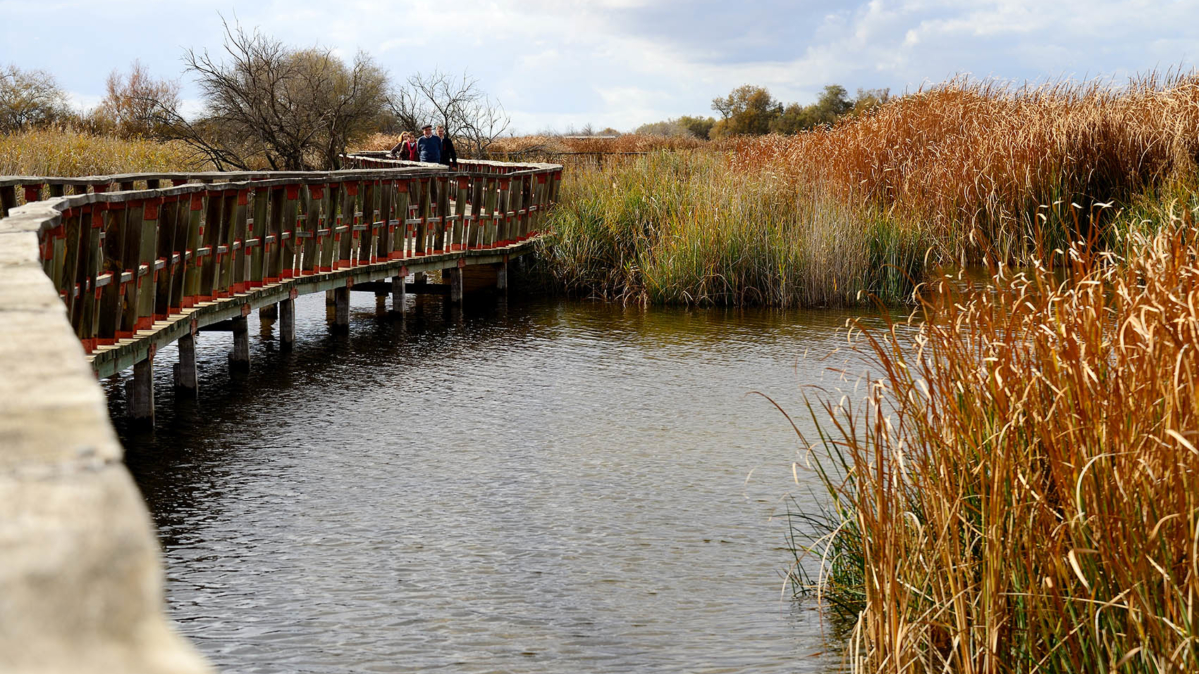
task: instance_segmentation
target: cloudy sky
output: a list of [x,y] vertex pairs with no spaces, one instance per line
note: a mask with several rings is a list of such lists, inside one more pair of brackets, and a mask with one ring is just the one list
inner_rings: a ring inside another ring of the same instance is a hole
[[763,85],[782,101],[811,102],[824,85],[835,81],[848,89],[886,87],[897,93],[961,73],[1020,81],[1067,77],[1123,78],[1145,70],[1195,66],[1199,44],[1199,1],[1009,0],[1000,2],[928,0],[855,2],[762,0],[758,2],[642,0],[556,0],[416,2],[300,0],[249,2],[206,0],[72,2],[0,0],[0,64],[48,70],[85,107],[100,99],[106,74],[139,58],[155,75],[183,79],[185,97],[196,98],[179,58],[185,48],[219,50],[222,38],[221,15],[298,46],[325,45],[348,57],[364,49],[397,78],[434,69],[470,73],[504,105],[521,133],[590,125],[628,130],[642,123],[685,114],[711,114],[710,99],[744,83]]

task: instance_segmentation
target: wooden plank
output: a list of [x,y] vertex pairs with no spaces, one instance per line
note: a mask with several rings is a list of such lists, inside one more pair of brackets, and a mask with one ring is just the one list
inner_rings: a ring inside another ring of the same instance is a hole
[[284,215],[285,190],[280,187],[270,188],[269,195],[270,210],[269,219],[269,225],[265,232],[267,240],[265,251],[265,276],[263,280],[266,284],[276,283],[280,280],[283,267],[282,244],[282,238]]
[[132,337],[136,331],[139,285],[138,281],[139,262],[141,258],[142,222],[144,214],[144,205],[140,199],[127,202],[127,211],[122,238],[124,249],[122,254],[123,272],[130,274],[129,280],[122,284],[123,293],[120,323],[116,333],[117,339]]
[[250,268],[247,288],[258,288],[263,286],[265,274],[265,240],[268,228],[269,204],[269,188],[260,187],[253,190],[252,208],[254,212],[252,230],[248,229],[248,239],[253,239],[258,242],[250,250]]
[[469,179],[465,176],[459,176],[453,180],[457,187],[454,211],[456,218],[453,223],[449,247],[450,251],[459,251],[464,249],[466,222],[467,201],[469,193]]
[[153,325],[157,275],[155,271],[157,256],[158,222],[160,215],[161,197],[145,199],[142,206],[141,238],[139,248],[138,268],[147,270],[145,274],[139,274],[137,278],[138,292],[136,331],[148,329]]
[[204,196],[202,192],[192,193],[188,198],[187,228],[185,238],[185,246],[184,253],[187,258],[184,262],[183,284],[180,301],[181,308],[187,308],[194,305],[200,288],[200,259],[196,254],[201,242],[201,219],[204,208]]
[[337,247],[334,270],[353,266],[352,258],[355,233],[352,228],[357,222],[356,212],[357,206],[358,184],[354,181],[349,181],[342,184],[342,191],[341,213],[338,229],[345,229],[335,235],[335,243]]
[[120,326],[122,289],[120,277],[125,268],[123,263],[125,223],[128,208],[122,203],[110,204],[104,214],[105,233],[103,247],[102,272],[112,275],[114,280],[102,289],[99,310],[97,345],[101,346],[113,344]]
[[96,204],[91,211],[87,230],[87,258],[84,268],[84,277],[82,283],[81,293],[86,295],[83,299],[82,314],[80,318],[77,333],[83,344],[85,352],[90,353],[96,349],[99,323],[99,308],[101,293],[97,283],[104,259],[104,253],[101,247],[101,236],[104,230],[104,204]]
[[233,293],[235,252],[234,245],[236,238],[236,216],[238,208],[238,191],[234,189],[229,189],[224,191],[221,197],[222,205],[222,227],[220,243],[225,252],[215,251],[218,259],[217,264],[219,271],[217,285],[213,292],[216,297],[230,297]]
[[177,197],[169,197],[164,199],[160,207],[159,228],[159,235],[157,239],[157,260],[164,262],[163,269],[156,271],[155,297],[153,314],[154,320],[164,320],[171,312],[171,294],[174,287],[173,278],[176,265],[171,263],[177,249],[179,209],[179,201]]
[[233,226],[233,237],[234,249],[231,254],[232,277],[229,291],[233,294],[243,293],[247,290],[248,274],[248,260],[246,244],[249,237],[249,189],[243,188],[237,190],[236,203]]
[[208,250],[208,254],[200,258],[200,284],[197,301],[211,301],[215,296],[215,290],[218,284],[217,276],[218,266],[217,248],[221,240],[222,198],[222,192],[208,188],[205,193],[206,203],[202,240],[202,246]]
[[325,197],[322,205],[323,213],[323,221],[322,228],[328,230],[321,243],[320,251],[319,272],[325,272],[333,271],[336,264],[334,260],[339,250],[339,240],[334,231],[339,221],[337,211],[340,200],[341,182],[331,182],[325,192]]
[[356,233],[359,239],[356,243],[357,257],[358,264],[364,264],[373,263],[373,248],[376,225],[378,221],[375,203],[376,189],[373,181],[362,182],[361,207],[362,215],[358,224],[366,225],[368,229]]
[[393,242],[393,248],[390,259],[401,259],[407,256],[410,237],[410,231],[407,223],[410,200],[409,199],[409,180],[400,180],[395,182],[395,201],[394,216],[398,221],[396,233],[396,238]]
[[301,191],[301,201],[304,214],[303,231],[305,235],[303,239],[300,270],[300,275],[310,275],[317,272],[319,255],[318,244],[321,240],[317,233],[322,224],[321,214],[324,192],[324,185],[307,185]]
[[436,212],[440,220],[434,231],[433,250],[434,254],[440,254],[447,250],[449,245],[448,239],[451,222],[448,218],[449,212],[449,184],[445,175],[439,175],[435,177],[436,187]]
[[283,195],[281,223],[281,230],[283,237],[280,248],[281,254],[279,277],[284,280],[295,276],[297,220],[299,209],[299,196],[301,185],[297,184],[284,186]]
[[419,222],[417,226],[414,256],[425,256],[430,249],[429,244],[429,225],[428,220],[430,216],[431,200],[431,180],[426,177],[419,180],[419,207],[418,214]]

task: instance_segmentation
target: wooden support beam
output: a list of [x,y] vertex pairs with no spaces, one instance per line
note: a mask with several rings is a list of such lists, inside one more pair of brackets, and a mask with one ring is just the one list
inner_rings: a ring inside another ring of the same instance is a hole
[[405,309],[407,293],[407,285],[405,281],[405,277],[399,276],[394,276],[391,280],[392,307],[393,311],[402,313]]
[[278,309],[280,326],[280,345],[283,350],[291,350],[294,344],[295,338],[295,308],[294,299],[285,299],[277,305]]
[[178,340],[179,362],[174,365],[174,386],[181,392],[189,393],[194,398],[198,391],[198,382],[195,349],[195,337],[188,333]]
[[456,267],[445,270],[449,278],[449,302],[456,304],[461,303],[463,296],[463,277],[462,268]]
[[229,358],[231,368],[244,371],[249,370],[250,366],[250,358],[248,324],[246,316],[240,316],[230,320],[234,339],[234,346]]
[[334,290],[335,296],[335,311],[334,330],[337,332],[348,332],[349,326],[350,300],[350,288],[346,287],[341,287]]
[[[424,295],[451,295],[451,290],[450,284],[430,283],[405,283],[405,294]],[[394,280],[392,281],[366,282],[353,284],[351,292],[373,292],[376,296],[394,294]]]
[[153,424],[155,408],[154,403],[153,370],[153,361],[151,356],[135,364],[133,370],[133,377],[127,384],[128,414],[135,421]]

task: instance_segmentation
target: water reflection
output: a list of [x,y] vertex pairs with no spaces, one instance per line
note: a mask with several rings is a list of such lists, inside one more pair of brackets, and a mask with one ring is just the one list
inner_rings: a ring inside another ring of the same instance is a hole
[[[797,442],[786,422],[755,389],[798,411],[801,384],[839,385],[825,370],[852,356],[816,360],[844,343],[838,332],[850,314],[834,311],[647,310],[581,302],[494,303],[452,315],[437,298],[412,298],[406,319],[378,311],[373,296],[355,296],[349,337],[329,335],[324,298],[318,295],[298,300],[295,350],[281,352],[271,331],[253,343],[253,372],[232,377],[224,363],[230,335],[204,332],[198,341],[202,387],[198,401],[174,400],[168,386],[172,349],[160,352],[158,429],[147,433],[117,424],[128,449],[127,460],[155,516],[167,561],[169,606],[181,629],[225,671],[283,672],[420,671],[821,671],[829,666],[815,608],[785,600],[780,573],[787,563],[781,514],[787,493],[810,498],[791,481]],[[119,382],[108,384],[116,418],[124,407]]]

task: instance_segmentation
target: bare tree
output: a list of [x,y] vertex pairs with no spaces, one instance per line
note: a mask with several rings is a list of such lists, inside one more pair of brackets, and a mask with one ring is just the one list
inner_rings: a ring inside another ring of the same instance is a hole
[[52,75],[42,70],[23,70],[11,65],[0,70],[0,132],[8,133],[30,127],[44,125],[68,118],[71,114],[66,93],[60,88]]
[[511,121],[501,104],[484,93],[478,86],[478,81],[465,73],[460,77],[436,70],[428,75],[415,73],[401,86],[394,90],[388,100],[397,123],[405,130],[416,131],[425,124],[438,123],[445,125],[447,133],[460,142],[465,155],[481,156],[494,141],[507,131]]
[[183,57],[188,71],[195,75],[205,99],[205,113],[196,121],[187,120],[175,106],[161,111],[175,138],[185,141],[211,159],[220,168],[250,169],[262,164],[278,170],[304,170],[339,167],[339,158],[350,142],[374,129],[386,111],[388,75],[361,51],[349,66],[327,48],[296,50],[269,36],[225,24],[224,59],[189,49]]
[[161,122],[160,109],[178,109],[180,85],[177,81],[156,79],[135,59],[127,76],[113,70],[106,82],[106,96],[91,115],[91,122],[108,132],[127,137],[140,135],[145,136],[155,135]]

